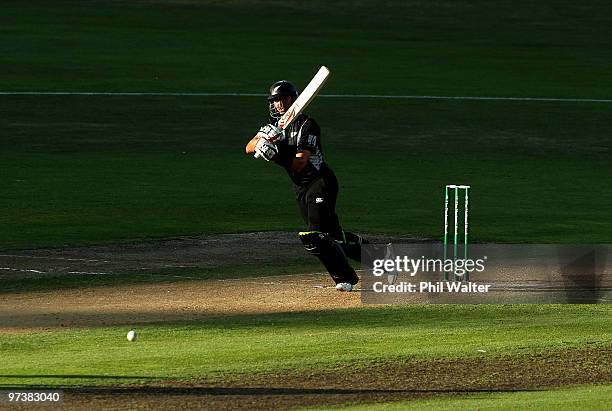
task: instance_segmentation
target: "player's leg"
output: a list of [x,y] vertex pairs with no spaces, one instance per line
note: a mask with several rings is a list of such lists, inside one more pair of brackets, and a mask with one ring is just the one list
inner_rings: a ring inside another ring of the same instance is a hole
[[[320,203],[322,207],[319,207],[315,210],[310,210],[318,215],[319,223],[323,230],[327,232],[338,242],[343,243],[345,239],[343,230],[340,223],[339,218],[336,212],[336,204],[338,193],[338,183],[334,175],[332,173],[331,176],[327,175],[322,179],[324,190],[323,196],[326,204]],[[319,192],[312,195],[319,195]]]
[[306,250],[317,256],[328,271],[336,283],[345,283],[356,284],[359,280],[354,270],[348,262],[347,258],[341,246],[335,239],[330,231],[334,231],[338,228],[330,223],[334,221],[330,213],[330,197],[323,179],[319,179],[311,185],[303,197],[298,196],[300,208],[309,228],[308,230],[299,234],[302,242]]
[[359,281],[359,278],[349,263],[340,245],[327,233],[319,231],[308,231],[306,232],[300,232],[299,235],[305,249],[312,254],[318,257],[321,262],[325,267],[336,284],[347,283],[354,285]]
[[332,170],[328,168],[324,174],[324,179],[328,200],[328,206],[329,210],[322,224],[327,230],[340,244],[347,257],[356,261],[361,262],[361,245],[370,243],[362,237],[351,232],[344,231],[341,226],[336,210],[336,203],[339,190],[339,185],[336,177]]
[[344,240],[341,244],[343,249],[348,257],[358,262],[362,262],[362,244],[369,244],[369,241],[361,236],[353,233],[345,231],[344,234]]

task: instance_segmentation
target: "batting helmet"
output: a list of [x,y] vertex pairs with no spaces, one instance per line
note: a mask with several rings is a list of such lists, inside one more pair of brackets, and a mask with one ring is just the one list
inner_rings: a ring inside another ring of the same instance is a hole
[[297,90],[293,84],[285,80],[280,80],[282,81],[275,82],[270,88],[269,96],[267,97],[268,101],[271,101],[288,96],[292,96],[294,99],[297,98],[298,93]]

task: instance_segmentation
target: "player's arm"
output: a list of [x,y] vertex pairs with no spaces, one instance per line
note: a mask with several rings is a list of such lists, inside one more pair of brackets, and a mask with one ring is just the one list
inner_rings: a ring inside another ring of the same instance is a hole
[[299,134],[297,148],[297,152],[293,161],[291,169],[298,172],[302,170],[307,165],[312,154],[316,152],[319,136],[320,138],[320,129],[317,123],[312,119],[308,119],[301,128]]
[[245,148],[246,155],[247,154],[252,154],[255,152],[255,148],[258,141],[260,137],[258,136],[260,135],[256,135],[248,142]]

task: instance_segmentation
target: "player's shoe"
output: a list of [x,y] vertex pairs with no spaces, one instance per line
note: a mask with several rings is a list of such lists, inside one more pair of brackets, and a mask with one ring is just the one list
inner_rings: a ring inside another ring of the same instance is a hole
[[347,282],[341,282],[336,285],[336,290],[342,292],[349,292],[353,290],[353,285]]

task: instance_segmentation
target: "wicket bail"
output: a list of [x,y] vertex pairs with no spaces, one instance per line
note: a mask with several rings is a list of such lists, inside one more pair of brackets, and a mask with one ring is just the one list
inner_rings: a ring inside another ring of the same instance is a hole
[[[467,261],[468,253],[468,215],[469,193],[470,185],[446,185],[445,190],[445,210],[443,256],[445,263],[447,258],[448,234],[449,202],[449,189],[454,197],[454,220],[453,253],[453,280],[458,281],[469,281],[469,273],[466,272],[464,275],[456,275],[455,264],[459,255],[459,236],[458,232],[459,220],[459,202],[460,190],[465,190],[464,201],[464,216],[463,221],[464,225],[463,246],[463,259]],[[444,267],[444,280],[449,281],[449,272]]]

